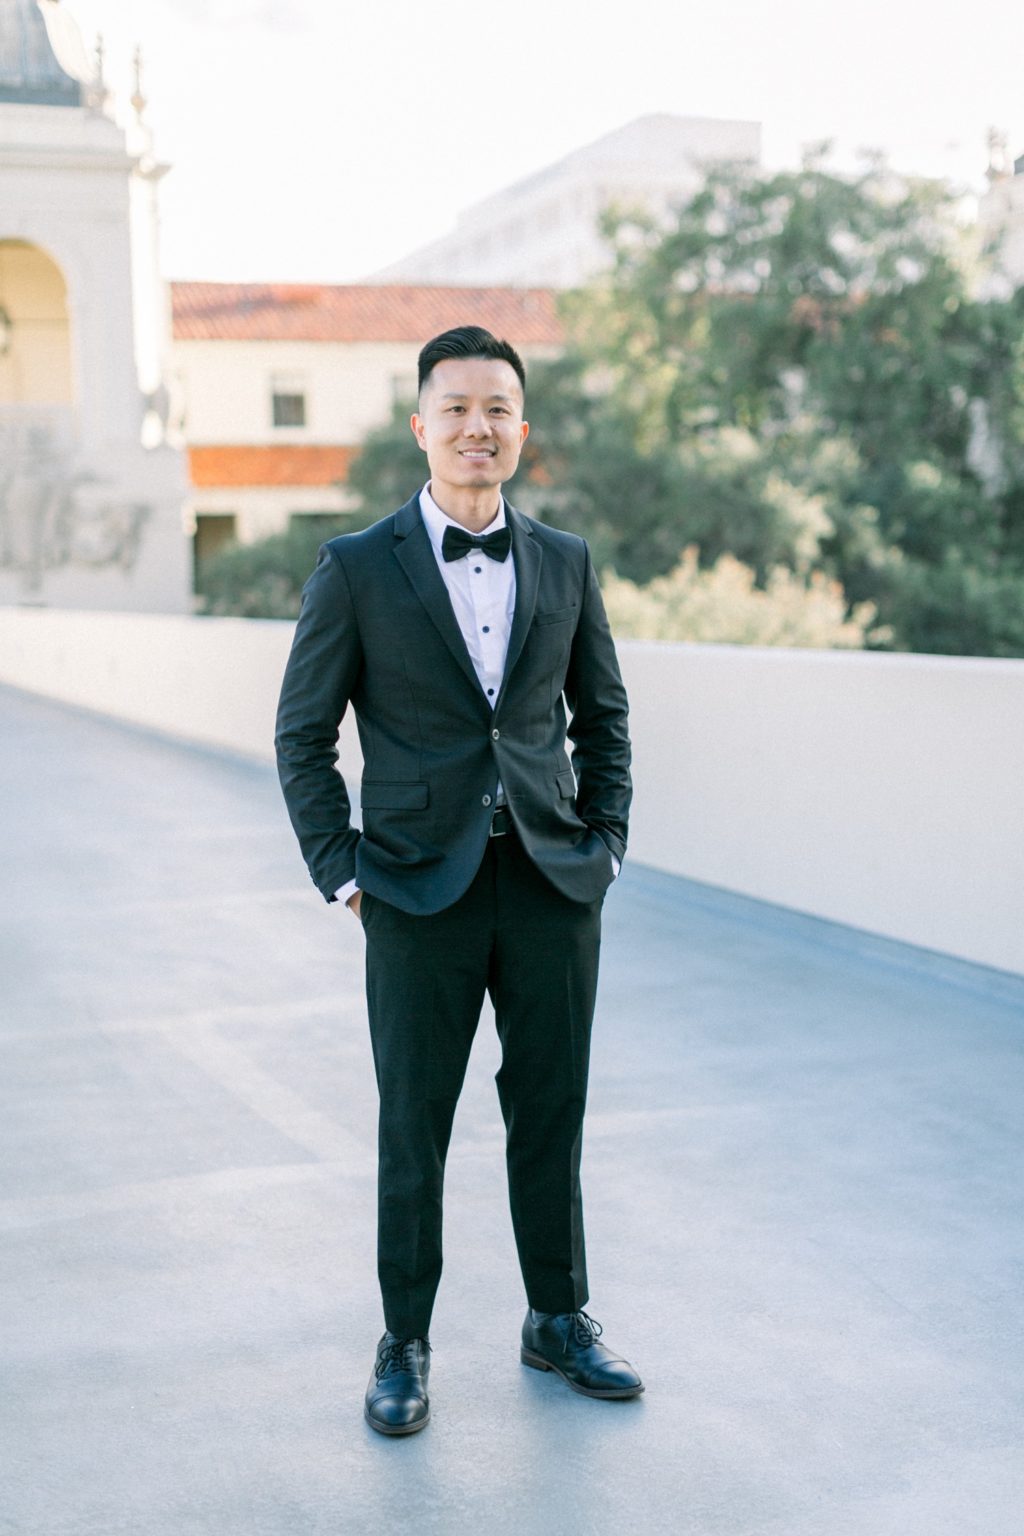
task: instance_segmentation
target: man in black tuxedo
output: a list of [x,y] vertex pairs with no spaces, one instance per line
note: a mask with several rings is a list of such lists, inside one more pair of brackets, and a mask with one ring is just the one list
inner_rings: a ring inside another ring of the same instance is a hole
[[[431,470],[428,485],[401,509],[365,530],[326,543],[307,585],[280,701],[276,742],[282,790],[312,878],[328,901],[345,902],[365,926],[369,1024],[380,1099],[378,1267],[386,1324],[367,1391],[366,1418],[382,1434],[412,1434],[428,1422],[429,1321],[440,1275],[443,1170],[456,1106],[485,992],[492,997],[503,1055],[497,1083],[506,1129],[511,1214],[528,1301],[520,1355],[525,1364],[557,1372],[575,1390],[594,1397],[632,1397],[644,1389],[634,1368],[597,1341],[601,1329],[588,1315],[579,1167],[603,897],[625,853],[630,788],[626,698],[589,551],[583,540],[525,518],[503,499],[500,487],[515,471],[526,435],[524,366],[512,346],[468,325],[434,338],[419,354],[419,410],[410,423]],[[355,711],[364,758],[361,833],[352,827],[347,789],[336,769],[338,726],[350,703]]]

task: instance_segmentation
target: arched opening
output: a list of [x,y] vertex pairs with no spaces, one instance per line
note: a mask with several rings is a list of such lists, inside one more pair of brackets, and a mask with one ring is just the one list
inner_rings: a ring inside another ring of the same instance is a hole
[[70,327],[66,282],[58,265],[44,250],[24,240],[0,239],[0,417],[16,421],[20,418],[58,430],[69,427],[74,398]]
[[25,239],[0,239],[0,567],[20,571],[27,591],[36,591],[48,566],[66,562],[66,545],[73,526],[74,380],[66,282],[59,266],[47,252]]

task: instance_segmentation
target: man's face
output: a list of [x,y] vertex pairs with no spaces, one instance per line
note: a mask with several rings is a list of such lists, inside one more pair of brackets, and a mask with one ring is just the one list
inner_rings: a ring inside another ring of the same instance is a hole
[[411,425],[419,445],[427,455],[435,498],[447,490],[498,487],[514,474],[529,427],[523,416],[523,394],[515,369],[503,359],[445,359],[434,367],[421,395],[419,413],[412,416]]

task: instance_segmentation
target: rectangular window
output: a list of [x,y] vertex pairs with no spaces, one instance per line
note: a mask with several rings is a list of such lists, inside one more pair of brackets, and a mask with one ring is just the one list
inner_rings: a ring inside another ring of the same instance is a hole
[[305,395],[300,393],[279,393],[275,391],[273,395],[273,427],[304,427],[306,419],[306,406]]
[[277,374],[272,376],[271,384],[272,406],[272,423],[274,428],[305,428],[307,417],[307,392],[305,380],[299,374]]

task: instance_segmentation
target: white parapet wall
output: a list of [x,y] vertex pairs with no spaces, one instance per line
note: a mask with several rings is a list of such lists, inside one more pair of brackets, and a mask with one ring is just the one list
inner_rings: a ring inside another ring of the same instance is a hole
[[631,705],[636,770],[636,802],[629,854],[645,863],[815,915],[1006,970],[1024,972],[1024,661],[631,642],[619,646]]
[[[0,681],[191,741],[271,760],[276,701],[295,626],[286,622],[257,620],[0,608]],[[352,762],[359,762],[357,744]]]
[[[636,791],[629,856],[655,867],[849,925],[1005,970],[1024,973],[1024,661],[623,642],[618,646],[631,701]],[[270,760],[277,694],[293,631],[286,622],[0,608],[0,681],[186,739]],[[340,741],[342,768],[357,777],[360,750],[349,718]]]

